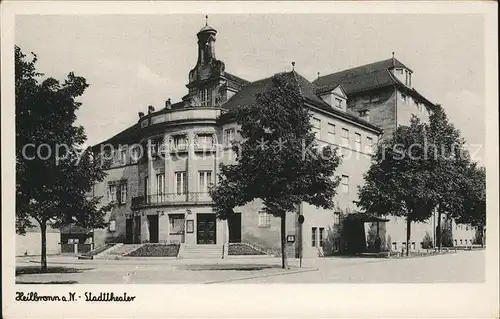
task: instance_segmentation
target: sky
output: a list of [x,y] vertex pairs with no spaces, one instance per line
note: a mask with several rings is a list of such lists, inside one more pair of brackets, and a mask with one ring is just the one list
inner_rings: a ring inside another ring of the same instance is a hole
[[[485,145],[485,84],[484,21],[481,15],[401,14],[285,14],[266,15],[258,14],[209,15],[209,24],[217,30],[216,56],[226,64],[226,71],[251,81],[270,76],[276,73],[291,70],[291,61],[295,62],[295,70],[311,81],[316,78],[318,71],[322,75],[389,58],[394,51],[395,57],[413,70],[412,85],[430,100],[443,106],[451,120],[461,132],[476,160],[484,163]],[[15,42],[25,52],[35,52],[38,57],[37,67],[40,72],[62,81],[70,71],[86,78],[90,85],[80,100],[83,104],[77,114],[77,123],[84,126],[88,137],[87,145],[96,144],[116,134],[138,121],[138,111],[146,112],[149,104],[160,110],[169,97],[175,104],[187,93],[188,72],[195,66],[197,58],[197,31],[206,24],[203,14],[171,15],[22,15],[16,17]]]

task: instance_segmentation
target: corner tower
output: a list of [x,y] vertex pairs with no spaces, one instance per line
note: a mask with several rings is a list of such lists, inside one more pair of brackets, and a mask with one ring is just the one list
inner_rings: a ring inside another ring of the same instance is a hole
[[196,65],[189,73],[189,83],[186,85],[190,92],[183,99],[186,107],[207,106],[217,106],[222,102],[221,85],[225,82],[223,77],[225,72],[225,67],[224,63],[216,58],[215,49],[216,36],[217,32],[214,28],[208,25],[208,16],[206,16],[207,21],[204,27],[197,33],[198,57]]

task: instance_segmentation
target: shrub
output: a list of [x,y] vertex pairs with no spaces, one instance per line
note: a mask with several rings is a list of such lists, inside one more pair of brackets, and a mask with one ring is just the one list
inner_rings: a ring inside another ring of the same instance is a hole
[[428,232],[426,232],[423,238],[422,244],[422,248],[424,249],[428,249],[433,248],[434,244],[433,245],[433,240]]

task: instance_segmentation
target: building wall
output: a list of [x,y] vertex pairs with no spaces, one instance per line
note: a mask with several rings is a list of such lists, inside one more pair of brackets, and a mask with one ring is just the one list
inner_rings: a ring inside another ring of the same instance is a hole
[[99,183],[94,186],[94,194],[97,196],[103,196],[100,204],[105,205],[111,202],[107,196],[107,191],[108,183],[113,181],[126,180],[127,182],[127,199],[126,204],[116,204],[106,216],[106,220],[110,221],[115,221],[115,230],[111,232],[109,226],[103,229],[94,230],[94,235],[95,247],[99,247],[109,242],[123,242],[125,238],[125,232],[126,214],[131,214],[131,204],[132,198],[138,196],[138,191],[139,183],[138,164],[130,165],[117,167],[107,170],[108,175],[105,177],[104,181]]
[[[41,234],[39,224],[34,220],[32,220],[33,227],[26,229],[26,233],[24,235],[20,235],[16,234],[15,239],[16,252],[16,256],[29,255],[41,255]],[[61,235],[59,230],[51,227],[51,225],[47,225],[46,231],[47,241],[46,246],[47,254],[57,254],[61,253],[61,248],[60,243],[61,239]]]
[[397,125],[399,126],[401,125],[405,126],[409,125],[412,115],[419,117],[422,122],[427,123],[429,122],[429,112],[427,108],[421,103],[417,103],[414,98],[399,91],[398,90],[397,95],[397,104],[398,105],[397,112]]
[[348,96],[348,110],[358,115],[361,110],[369,110],[369,122],[382,128],[384,132],[382,138],[385,139],[389,138],[394,132],[396,128],[396,95],[394,87],[389,87],[379,90],[369,91]]

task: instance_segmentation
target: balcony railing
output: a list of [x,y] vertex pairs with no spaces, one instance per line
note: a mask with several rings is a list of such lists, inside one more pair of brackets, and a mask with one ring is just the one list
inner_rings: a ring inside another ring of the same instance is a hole
[[174,193],[156,194],[132,198],[132,207],[137,208],[155,206],[175,205],[182,204],[190,204],[211,203],[212,200],[208,192],[193,192],[189,193],[181,194]]

